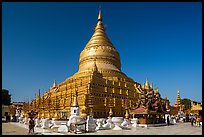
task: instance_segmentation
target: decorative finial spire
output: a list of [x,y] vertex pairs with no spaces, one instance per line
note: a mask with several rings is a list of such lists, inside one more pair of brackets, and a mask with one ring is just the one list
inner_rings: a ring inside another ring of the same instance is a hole
[[40,88],[38,91],[38,96],[40,99]]
[[77,91],[75,91],[74,100],[72,106],[73,107],[78,107],[79,106],[78,103],[77,99],[78,95]]
[[149,84],[147,79],[146,77],[145,88],[148,89],[149,89]]
[[180,89],[178,89],[177,97],[180,101]]
[[148,79],[146,78],[145,86],[146,85],[148,85]]
[[57,80],[54,80],[53,87],[56,87],[57,86],[56,81]]
[[103,25],[102,20],[101,9],[99,9],[98,20],[98,21],[95,27],[95,32],[98,28],[99,29],[104,31],[105,29]]
[[155,89],[155,93],[159,93],[159,90],[157,86]]
[[153,81],[150,85],[150,88],[153,89]]
[[129,117],[129,113],[127,108],[126,111],[125,118],[128,119]]
[[96,63],[96,58],[94,61],[93,72],[98,71]]
[[99,6],[99,12],[98,17],[98,21],[102,21],[101,8],[101,6]]
[[181,103],[179,102],[181,102],[180,95],[180,89],[178,89],[178,91],[175,104],[173,105],[176,107],[180,107]]
[[145,87],[143,82],[142,87],[143,90]]

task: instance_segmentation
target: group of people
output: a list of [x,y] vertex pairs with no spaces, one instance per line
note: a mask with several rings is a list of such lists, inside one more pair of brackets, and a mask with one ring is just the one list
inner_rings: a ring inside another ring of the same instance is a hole
[[202,117],[192,117],[191,120],[191,126],[195,126],[194,125],[199,127],[200,126],[202,121]]
[[187,116],[184,118],[185,117],[173,116],[175,117],[171,116],[171,119],[168,115],[166,118],[166,121],[168,127],[170,124],[170,119],[176,121],[173,123],[182,122],[190,122],[191,124],[191,126],[196,126],[197,127],[202,126],[202,116],[192,115],[191,116]]

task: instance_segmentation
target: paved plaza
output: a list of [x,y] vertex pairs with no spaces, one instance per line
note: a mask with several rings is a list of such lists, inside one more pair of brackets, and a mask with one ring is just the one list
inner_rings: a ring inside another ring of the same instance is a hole
[[[153,127],[149,127],[145,128],[141,127],[132,128],[131,130],[101,130],[94,132],[90,133],[86,133],[78,134],[77,135],[202,135],[202,126],[198,127],[193,126],[193,128],[190,123],[176,123],[178,124],[167,126]],[[11,122],[7,123],[2,123],[2,135],[29,135],[28,132],[28,127],[27,125],[14,122]],[[50,129],[35,128],[35,134],[40,135],[74,135],[76,134],[70,133],[57,133],[57,132]]]

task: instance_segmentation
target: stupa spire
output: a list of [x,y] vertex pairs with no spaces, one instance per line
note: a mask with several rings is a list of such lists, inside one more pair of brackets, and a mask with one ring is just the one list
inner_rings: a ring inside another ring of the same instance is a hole
[[57,80],[54,80],[53,87],[56,87],[57,86],[56,81]]
[[146,77],[145,88],[145,89],[149,89],[149,83]]
[[159,90],[157,86],[155,89],[155,93],[159,93]]
[[40,99],[40,88],[38,91],[38,96]]
[[98,21],[102,21],[101,8],[101,6],[99,6],[99,12],[98,17]]
[[142,85],[142,89],[146,88],[145,87],[144,82]]
[[93,72],[98,71],[96,63],[96,60],[94,60]]
[[99,7],[98,20],[97,25],[96,23],[95,31],[99,29],[100,30],[106,31],[105,30],[104,26],[102,22],[102,17],[101,8]]
[[176,101],[174,106],[177,107],[181,105],[180,102],[181,102],[180,95],[180,89],[178,89]]
[[153,89],[153,83],[151,83],[150,86],[151,89]]
[[78,103],[77,98],[78,94],[77,91],[75,91],[74,100],[72,104],[72,107],[78,107],[79,106]]

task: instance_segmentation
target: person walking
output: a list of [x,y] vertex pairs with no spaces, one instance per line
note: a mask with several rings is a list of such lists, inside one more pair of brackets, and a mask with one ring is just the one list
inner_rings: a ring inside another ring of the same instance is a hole
[[34,134],[34,130],[35,124],[33,118],[34,117],[30,117],[29,124],[29,133],[31,133],[31,130]]
[[198,116],[196,119],[196,126],[199,127],[200,125],[200,118]]
[[167,116],[167,125],[168,127],[170,123],[169,116]]
[[191,126],[193,126],[194,120],[193,116],[191,119]]
[[8,115],[6,115],[6,122],[10,122],[10,116]]

